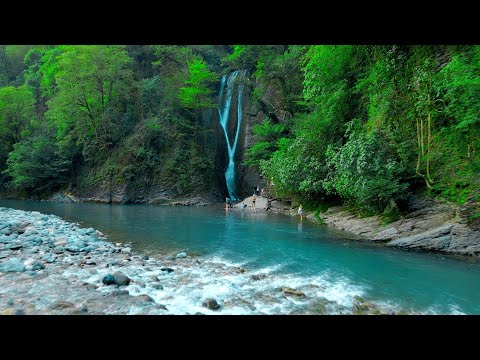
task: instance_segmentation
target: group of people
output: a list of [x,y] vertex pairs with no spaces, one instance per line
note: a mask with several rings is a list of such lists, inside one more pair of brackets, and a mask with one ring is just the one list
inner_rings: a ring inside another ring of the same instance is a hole
[[[233,209],[233,204],[230,198],[228,196],[226,199],[226,210],[229,211],[232,207]],[[256,197],[255,192],[252,197],[252,209],[255,209]],[[241,204],[241,208],[243,209],[249,206],[247,204],[244,200]]]

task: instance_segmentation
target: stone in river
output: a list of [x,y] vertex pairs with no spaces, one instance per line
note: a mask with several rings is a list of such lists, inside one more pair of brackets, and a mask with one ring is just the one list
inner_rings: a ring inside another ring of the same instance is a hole
[[131,248],[127,247],[122,249],[121,250],[122,253],[127,253],[127,254],[131,253]]
[[211,298],[207,298],[203,301],[202,306],[207,308],[211,310],[217,310],[221,307],[220,306],[216,300],[217,299]]
[[128,285],[130,282],[130,278],[122,273],[120,272],[116,272],[113,274],[114,280],[116,285],[120,286],[124,285]]
[[159,280],[157,276],[151,275],[153,276],[149,276],[148,279],[150,281],[154,282],[158,282]]
[[48,307],[53,310],[58,310],[63,309],[70,308],[75,306],[75,304],[71,302],[59,300],[60,301],[56,301]]
[[258,281],[267,277],[266,276],[265,274],[255,274],[250,277],[250,278],[255,281]]
[[305,294],[301,291],[292,288],[286,287],[282,288],[281,287],[281,291],[285,294],[288,295],[292,295],[300,297],[305,297]]
[[46,261],[48,263],[54,263],[56,261],[57,257],[51,254],[48,254],[42,257],[42,259]]
[[160,284],[153,284],[149,285],[152,286],[150,287],[156,290],[162,290],[164,289],[162,285]]
[[35,260],[36,259],[31,258],[29,259],[27,259],[24,263],[25,266],[29,266],[34,264]]
[[141,259],[145,260],[149,260],[149,256],[145,255],[141,257],[143,258]]
[[162,267],[160,270],[164,272],[166,272],[170,273],[174,271],[175,270],[167,267]]
[[168,260],[172,261],[175,260],[175,257],[171,255],[167,257],[167,261]]
[[73,253],[78,253],[80,250],[80,248],[76,246],[72,245],[70,245],[66,247],[66,250]]
[[186,258],[187,256],[188,255],[184,252],[181,252],[177,254],[176,257],[177,258]]
[[0,271],[3,272],[23,272],[25,271],[25,267],[22,261],[17,258],[13,257],[15,258],[11,258],[6,261],[2,263],[0,263]]
[[148,295],[144,294],[144,295],[135,296],[134,299],[139,301],[146,302],[154,302],[154,300]]
[[53,250],[54,253],[56,254],[60,254],[64,252],[65,250],[66,249],[62,246],[56,246]]
[[13,244],[9,246],[9,249],[12,250],[18,250],[22,248],[24,246],[20,244]]
[[45,265],[38,261],[37,261],[32,264],[32,269],[33,271],[45,269]]
[[111,274],[109,274],[103,277],[102,282],[106,285],[110,285],[115,284],[115,277]]

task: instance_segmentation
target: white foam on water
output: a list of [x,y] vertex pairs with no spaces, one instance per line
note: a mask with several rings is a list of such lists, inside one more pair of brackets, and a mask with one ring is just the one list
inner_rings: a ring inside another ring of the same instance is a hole
[[[82,269],[65,270],[64,276],[76,276],[82,280],[99,286],[98,291],[107,293],[112,291],[112,287],[102,285],[102,278],[109,273],[120,271],[132,279],[131,284],[125,288],[131,296],[147,295],[154,299],[155,303],[165,305],[168,310],[154,310],[150,313],[167,314],[272,314],[288,314],[324,298],[338,305],[332,310],[333,314],[348,312],[345,308],[351,309],[354,296],[363,296],[367,289],[353,283],[348,278],[326,271],[314,276],[304,276],[280,272],[282,265],[270,266],[254,270],[248,269],[242,274],[238,268],[246,263],[226,261],[218,256],[204,259],[198,265],[184,266],[178,265],[173,273],[160,272],[160,265],[148,265],[152,270],[146,271],[143,266],[127,264],[123,267],[114,266],[102,269],[97,269],[97,273],[92,275],[89,271]],[[221,306],[220,311],[213,311],[201,306],[205,298],[214,298]],[[284,294],[281,289],[286,287],[295,289],[304,293],[306,297]],[[131,302],[125,310],[129,314],[145,313],[145,307],[131,307]],[[152,281],[149,279],[152,275],[157,276],[164,290],[154,289]],[[263,274],[267,276],[256,281],[250,277],[255,274]],[[147,285],[142,288],[141,283]]]

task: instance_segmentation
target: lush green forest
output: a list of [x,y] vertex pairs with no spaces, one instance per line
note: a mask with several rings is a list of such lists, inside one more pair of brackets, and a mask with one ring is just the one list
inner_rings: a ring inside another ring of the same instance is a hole
[[178,193],[188,193],[211,185],[215,178],[215,154],[218,141],[212,129],[205,125],[205,110],[216,108],[219,77],[235,69],[247,69],[250,100],[269,115],[254,127],[254,145],[248,149],[244,165],[258,169],[281,197],[299,199],[313,209],[325,202],[341,201],[366,213],[393,212],[411,193],[422,193],[460,203],[480,201],[480,46],[325,46],[246,45],[224,46],[11,46],[0,46],[0,185],[4,191],[26,194],[46,193],[71,186],[81,188],[107,182],[119,184],[127,182],[149,186],[160,184],[176,187]]

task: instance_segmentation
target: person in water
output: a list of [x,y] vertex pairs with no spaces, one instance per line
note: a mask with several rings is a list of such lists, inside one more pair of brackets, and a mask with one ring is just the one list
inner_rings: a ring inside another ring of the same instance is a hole
[[226,210],[228,211],[230,209],[231,205],[230,206],[231,202],[229,197],[227,197],[226,200]]
[[304,211],[301,204],[300,205],[298,210],[298,214],[300,215],[301,220],[303,220]]
[[255,192],[252,197],[252,209],[256,210],[255,209],[255,205],[256,199]]

